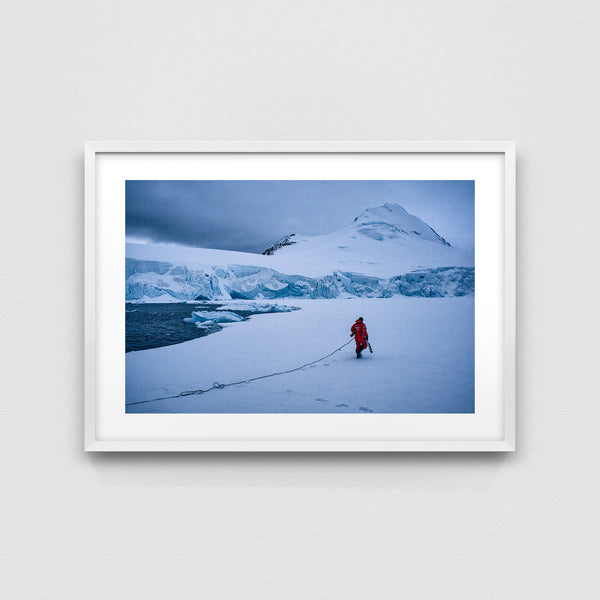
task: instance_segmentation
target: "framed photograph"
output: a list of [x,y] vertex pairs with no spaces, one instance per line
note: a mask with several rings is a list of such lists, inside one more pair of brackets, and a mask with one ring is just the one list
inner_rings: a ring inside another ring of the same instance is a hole
[[85,146],[85,450],[96,451],[509,451],[515,450],[515,145],[510,142],[88,142]]

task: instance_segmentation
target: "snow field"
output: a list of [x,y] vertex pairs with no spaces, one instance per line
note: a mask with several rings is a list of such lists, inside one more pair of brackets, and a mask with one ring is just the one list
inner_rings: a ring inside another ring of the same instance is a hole
[[226,325],[222,332],[177,345],[126,354],[126,403],[149,400],[190,390],[210,388],[214,382],[228,383],[294,368],[328,354],[349,340],[350,327],[358,316],[364,316],[374,354],[365,351],[361,359],[355,359],[354,341],[322,362],[292,373],[195,395],[127,406],[126,412],[220,413],[398,413],[474,412],[474,297],[431,298],[401,297],[294,300],[300,311],[254,315],[250,320]]

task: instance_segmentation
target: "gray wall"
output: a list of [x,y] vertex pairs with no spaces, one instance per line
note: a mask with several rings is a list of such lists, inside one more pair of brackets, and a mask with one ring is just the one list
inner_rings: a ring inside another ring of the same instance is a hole
[[[598,3],[589,1],[402,1],[202,2],[191,0],[92,3],[35,0],[11,4],[4,12],[1,35],[1,164],[2,336],[2,563],[2,598],[452,598],[590,598],[598,596],[598,366],[599,319],[595,256],[600,218],[598,162]],[[82,452],[83,142],[87,139],[144,140],[516,140],[518,148],[518,452],[513,455],[295,456],[183,455],[87,456]]]

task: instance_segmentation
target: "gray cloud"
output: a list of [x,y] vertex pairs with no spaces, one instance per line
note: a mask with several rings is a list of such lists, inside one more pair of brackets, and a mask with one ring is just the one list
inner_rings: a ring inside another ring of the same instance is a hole
[[471,181],[127,181],[126,186],[126,232],[128,240],[143,240],[154,243],[172,243],[189,246],[255,252],[260,252],[286,234],[297,233],[315,235],[329,232],[348,224],[365,208],[395,201],[424,220],[449,241],[463,245],[473,243],[474,227],[474,187]]

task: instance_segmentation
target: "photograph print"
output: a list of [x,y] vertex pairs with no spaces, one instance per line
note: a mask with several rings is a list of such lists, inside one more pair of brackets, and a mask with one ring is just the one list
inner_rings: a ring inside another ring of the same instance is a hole
[[383,180],[315,180],[175,181],[127,180],[126,184],[125,363],[126,413],[330,413],[341,414],[432,413],[475,413],[475,357],[474,180],[389,181]]

